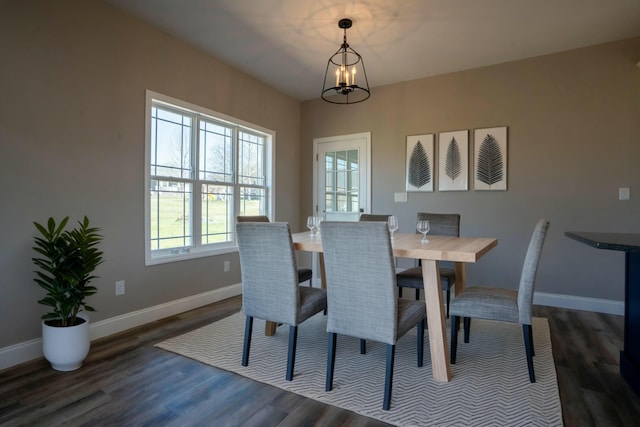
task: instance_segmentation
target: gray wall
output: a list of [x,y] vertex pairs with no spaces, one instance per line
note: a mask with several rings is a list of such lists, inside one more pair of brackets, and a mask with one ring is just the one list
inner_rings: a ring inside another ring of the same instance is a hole
[[[640,59],[640,37],[597,46],[372,89],[371,98],[362,104],[338,106],[316,100],[302,103],[303,188],[311,188],[313,138],[370,131],[372,135],[372,212],[397,214],[401,232],[414,232],[416,211],[461,212],[462,235],[498,237],[498,247],[467,269],[470,284],[494,284],[501,287],[516,287],[525,251],[535,222],[543,216],[552,222],[539,270],[537,291],[548,293],[612,300],[624,300],[624,257],[622,253],[599,251],[563,237],[566,230],[626,232],[640,232],[640,70],[635,65]],[[409,193],[408,203],[394,203],[393,193],[404,191],[406,135],[469,129],[471,142],[474,128],[508,126],[508,192],[451,192]],[[301,218],[312,210],[312,194],[306,191],[302,195]],[[631,187],[631,201],[618,201],[618,187]]]
[[[294,229],[298,226],[300,185],[297,166],[300,159],[300,103],[198,50],[97,0],[8,0],[0,3],[0,237],[0,325],[0,348],[40,337],[40,316],[45,309],[36,302],[45,295],[33,281],[32,249],[35,232],[32,221],[44,222],[50,216],[60,219],[68,214],[74,222],[86,214],[93,224],[103,228],[105,263],[98,268],[95,284],[101,290],[89,300],[98,311],[91,316],[92,321],[98,321],[240,282],[237,255],[220,256],[148,267],[144,265],[144,131],[145,90],[149,89],[241,119],[276,131],[276,219],[291,222]],[[115,298],[114,285],[115,280],[126,280],[126,295]],[[231,272],[222,273],[224,259],[231,260]]]

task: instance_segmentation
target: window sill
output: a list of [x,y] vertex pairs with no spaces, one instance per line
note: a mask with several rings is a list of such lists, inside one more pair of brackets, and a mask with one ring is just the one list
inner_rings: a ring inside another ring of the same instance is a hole
[[145,258],[145,266],[150,266],[175,262],[191,260],[206,257],[223,255],[238,252],[237,246],[230,246],[228,247],[198,251],[197,252],[193,251],[189,253],[178,254],[172,255],[170,254],[162,256],[149,256],[149,253]]

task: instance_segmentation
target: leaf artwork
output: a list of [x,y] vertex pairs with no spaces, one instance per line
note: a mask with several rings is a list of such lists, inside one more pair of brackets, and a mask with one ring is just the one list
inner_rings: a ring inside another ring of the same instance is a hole
[[453,182],[460,175],[462,171],[461,158],[459,146],[454,136],[448,145],[445,162],[445,173]]
[[417,188],[419,188],[427,184],[431,181],[431,169],[428,156],[421,142],[418,140],[412,151],[409,161],[408,176],[408,180],[411,185]]
[[501,150],[499,145],[495,138],[491,135],[487,134],[480,146],[478,153],[476,178],[479,181],[488,185],[496,184],[504,179],[504,164]]

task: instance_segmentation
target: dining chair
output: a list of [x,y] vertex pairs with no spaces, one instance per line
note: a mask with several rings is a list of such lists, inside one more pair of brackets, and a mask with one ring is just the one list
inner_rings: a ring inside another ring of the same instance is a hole
[[535,228],[528,247],[522,268],[518,290],[507,289],[483,286],[471,287],[467,288],[452,301],[450,309],[451,317],[451,363],[455,364],[457,349],[457,339],[460,317],[464,317],[464,342],[469,343],[470,323],[470,318],[477,318],[522,324],[529,378],[531,383],[536,382],[532,357],[535,355],[533,344],[532,327],[532,305],[535,279],[541,253],[549,225],[549,221],[540,218]]
[[246,319],[242,362],[242,366],[248,366],[253,322],[254,317],[268,321],[289,325],[289,338],[287,362],[286,380],[291,381],[293,377],[297,341],[298,325],[317,313],[326,309],[326,291],[318,288],[310,288],[298,286],[295,252],[288,223],[238,222],[236,228],[240,261],[242,285],[242,309]]
[[369,222],[373,221],[382,222],[387,222],[390,215],[376,214],[368,214],[362,213],[359,218],[359,221],[367,221]]
[[[421,212],[417,214],[417,220],[428,220],[430,223],[430,229],[429,234],[433,235],[459,237],[460,221],[460,214],[427,213]],[[422,268],[420,264],[416,267],[410,268],[396,274],[397,284],[400,290],[398,295],[402,296],[402,288],[411,288],[415,289],[416,300],[420,299],[420,289],[424,289],[424,283],[422,273]],[[449,317],[449,308],[451,297],[451,289],[455,284],[455,272],[454,263],[449,261],[438,261],[442,289],[446,292],[447,317]]]
[[[298,283],[303,283],[308,281],[311,288],[312,284],[312,269],[306,268],[297,268],[298,279]],[[270,222],[269,218],[264,215],[257,215],[253,216],[236,216],[236,222]]]
[[336,356],[337,334],[345,335],[365,340],[371,340],[386,344],[386,371],[383,404],[383,410],[390,408],[396,341],[416,325],[417,327],[417,364],[420,368],[423,364],[424,327],[426,314],[425,303],[398,298],[395,280],[395,269],[389,231],[386,223],[376,222],[324,222],[322,226],[321,233],[327,281],[327,321],[328,343],[327,372],[325,390],[332,391]]

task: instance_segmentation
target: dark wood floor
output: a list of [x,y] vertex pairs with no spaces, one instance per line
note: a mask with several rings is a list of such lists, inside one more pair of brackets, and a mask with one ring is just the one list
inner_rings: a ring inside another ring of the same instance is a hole
[[[382,426],[386,424],[229,373],[153,347],[155,343],[223,318],[239,310],[241,303],[239,296],[230,299],[93,342],[89,357],[78,371],[63,373],[53,371],[43,359],[0,371],[0,425],[57,426],[146,426]],[[618,356],[622,344],[623,318],[618,316],[537,306],[533,314],[549,318],[565,426],[640,426],[640,398],[633,393],[619,375]]]

